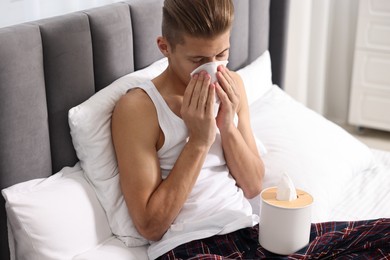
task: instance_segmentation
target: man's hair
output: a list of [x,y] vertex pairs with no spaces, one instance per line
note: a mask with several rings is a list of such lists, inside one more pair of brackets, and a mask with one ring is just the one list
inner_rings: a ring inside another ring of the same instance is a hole
[[183,44],[185,35],[202,38],[212,38],[221,34],[231,29],[234,13],[234,8],[232,0],[164,0],[163,12],[162,33],[174,50],[176,44]]

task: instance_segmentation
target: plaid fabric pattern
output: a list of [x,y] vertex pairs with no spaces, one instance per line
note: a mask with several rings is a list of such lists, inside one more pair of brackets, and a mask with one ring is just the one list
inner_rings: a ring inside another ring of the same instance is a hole
[[378,219],[372,220],[345,222],[329,222],[312,224],[311,229],[310,242],[306,247],[291,255],[287,256],[282,256],[271,253],[260,246],[258,242],[258,234],[259,230],[257,225],[252,228],[246,228],[229,234],[216,236],[190,242],[177,247],[159,258],[161,260],[186,259],[211,260],[234,259],[338,259],[390,259],[390,219]]

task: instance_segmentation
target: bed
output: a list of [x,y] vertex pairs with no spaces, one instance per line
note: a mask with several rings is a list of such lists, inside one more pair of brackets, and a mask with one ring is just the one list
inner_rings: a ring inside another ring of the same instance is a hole
[[[124,206],[118,183],[118,172],[110,136],[110,116],[116,101],[127,89],[159,74],[167,67],[167,61],[158,51],[155,40],[160,33],[162,0],[132,0],[0,29],[0,188],[2,192],[0,214],[0,259],[147,259],[147,242],[137,236]],[[390,156],[388,152],[370,149],[336,125],[303,106],[285,93],[279,86],[283,82],[284,28],[285,1],[270,4],[269,0],[253,1],[235,0],[235,20],[231,38],[231,53],[229,59],[229,68],[238,72],[244,80],[250,105],[251,121],[257,143],[266,167],[264,188],[276,185],[281,175],[286,171],[296,186],[311,193],[314,198],[312,221],[371,219],[390,216]],[[254,212],[260,214],[259,197],[251,200]]]

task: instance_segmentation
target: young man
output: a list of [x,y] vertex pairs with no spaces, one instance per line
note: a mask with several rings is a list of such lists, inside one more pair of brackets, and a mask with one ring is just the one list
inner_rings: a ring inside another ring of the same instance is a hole
[[[200,1],[177,1],[166,0],[163,9],[163,36],[158,38],[157,43],[160,50],[168,58],[169,66],[161,75],[136,89],[130,91],[117,103],[112,120],[113,138],[119,166],[122,190],[132,219],[139,233],[152,242],[149,252],[151,258],[157,257],[183,243],[219,234],[224,234],[244,228],[254,226],[257,222],[256,216],[252,216],[251,208],[246,198],[252,198],[260,193],[264,168],[256,147],[250,124],[246,95],[242,81],[239,75],[220,65],[217,75],[220,83],[210,84],[210,75],[202,72],[191,77],[189,73],[202,64],[214,61],[227,60],[229,56],[229,40],[233,17],[233,5],[231,1],[220,0]],[[216,94],[221,101],[218,115],[214,117],[213,106]],[[239,117],[236,125],[234,120],[235,116]]]
[[[115,108],[112,119],[112,132],[120,173],[121,188],[131,217],[138,232],[151,242],[148,252],[150,258],[154,259],[159,257],[168,259],[197,257],[205,259],[238,258],[258,258],[264,256],[258,243],[258,217],[252,214],[252,209],[247,199],[260,194],[264,172],[264,167],[256,147],[249,120],[249,112],[245,90],[239,75],[219,65],[217,76],[219,82],[210,84],[210,75],[204,72],[189,76],[194,69],[207,62],[227,60],[229,56],[229,40],[233,17],[233,5],[231,0],[165,0],[163,10],[162,36],[157,39],[158,48],[169,60],[168,68],[158,77],[133,89],[120,99]],[[214,116],[213,105],[217,95],[221,102],[217,117]]]

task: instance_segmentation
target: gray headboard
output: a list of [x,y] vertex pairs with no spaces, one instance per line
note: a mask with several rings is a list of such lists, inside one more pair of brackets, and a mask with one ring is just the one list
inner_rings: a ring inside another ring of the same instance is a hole
[[[65,166],[72,166],[78,161],[70,137],[67,115],[70,108],[80,103],[119,77],[148,65],[162,57],[156,46],[156,37],[160,35],[161,9],[163,0],[132,0],[51,18],[4,28],[0,28],[0,190],[14,184],[36,178],[48,177]],[[264,52],[273,41],[280,42],[280,35],[269,40],[270,8],[270,0],[235,0],[235,22],[231,38],[230,68],[234,70],[246,65]],[[4,200],[0,195],[0,259],[9,259],[6,218]]]

